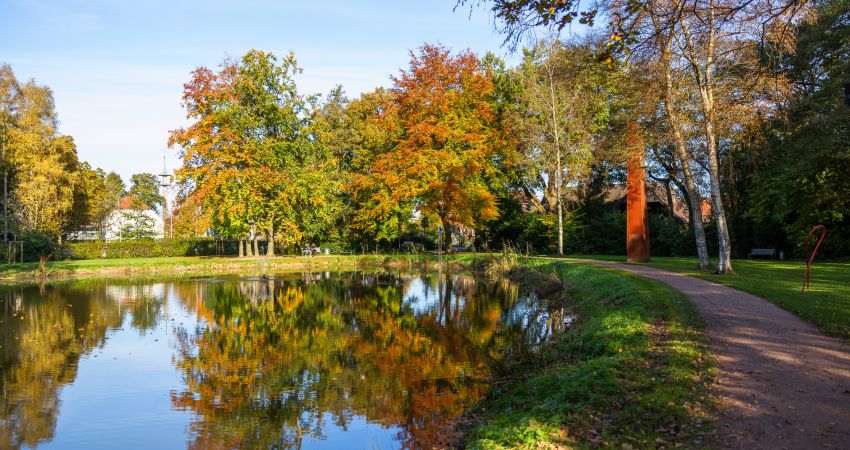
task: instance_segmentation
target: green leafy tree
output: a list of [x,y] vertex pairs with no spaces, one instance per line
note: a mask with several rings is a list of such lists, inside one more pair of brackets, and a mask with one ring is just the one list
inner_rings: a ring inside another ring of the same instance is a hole
[[757,139],[743,143],[750,151],[749,158],[740,158],[738,171],[743,172],[741,190],[748,195],[746,215],[752,218],[755,242],[774,244],[778,242],[788,250],[802,256],[805,235],[817,224],[826,225],[829,234],[819,255],[846,256],[850,251],[850,165],[850,107],[844,103],[843,84],[850,81],[850,17],[850,3],[846,0],[831,0],[819,4],[808,20],[800,23],[795,51],[784,54],[773,68],[788,74],[798,95],[789,105],[787,117],[767,122],[763,133],[756,134]]
[[122,212],[122,224],[119,230],[119,235],[120,239],[128,240],[137,239],[151,239],[155,237],[155,220],[143,210],[131,210]]
[[160,210],[164,203],[164,197],[159,193],[160,189],[160,183],[156,175],[148,173],[139,173],[131,175],[130,186],[128,193],[134,203],[140,205],[144,205],[156,211]]
[[606,129],[609,113],[609,99],[613,77],[610,70],[599,62],[591,42],[563,44],[559,41],[542,41],[533,48],[525,51],[524,62],[518,70],[518,77],[522,83],[520,112],[517,116],[524,151],[529,191],[543,193],[542,201],[536,202],[540,210],[557,216],[557,254],[564,254],[564,215],[566,211],[567,187],[585,184],[590,174],[600,133]]
[[118,206],[119,202],[126,194],[125,186],[123,181],[118,173],[112,172],[104,174],[102,170],[98,169],[98,177],[103,180],[104,192],[102,196],[98,198],[100,202],[96,204],[94,215],[94,219],[98,226],[101,240],[106,240],[106,231],[109,226],[109,219]]

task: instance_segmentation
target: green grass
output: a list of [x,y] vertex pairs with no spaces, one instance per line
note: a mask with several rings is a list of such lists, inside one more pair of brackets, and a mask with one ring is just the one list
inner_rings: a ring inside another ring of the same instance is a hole
[[[696,269],[696,258],[664,257],[654,257],[647,265],[685,274],[735,288],[764,298],[812,323],[825,333],[850,341],[850,262],[815,262],[811,270],[810,289],[802,294],[801,289],[805,271],[805,263],[801,261],[751,260],[733,260],[734,274],[724,275],[717,275],[709,271],[703,271]],[[585,258],[624,262],[624,256],[579,256]]]
[[468,442],[471,448],[485,449],[570,447],[589,448],[608,446],[641,448],[684,446],[689,448],[710,446],[713,404],[705,388],[711,377],[709,358],[696,309],[682,294],[661,283],[619,272],[573,263],[539,263],[547,273],[554,269],[569,287],[570,302],[577,318],[570,331],[525,363],[513,366],[473,415],[482,422],[471,431]]

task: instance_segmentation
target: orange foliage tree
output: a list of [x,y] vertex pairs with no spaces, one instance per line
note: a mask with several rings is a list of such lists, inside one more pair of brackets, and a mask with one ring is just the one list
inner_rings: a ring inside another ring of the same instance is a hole
[[[280,59],[269,53],[252,49],[239,60],[226,60],[218,73],[205,68],[195,69],[190,82],[184,85],[183,105],[191,122],[190,126],[171,132],[169,145],[182,148],[183,166],[177,174],[186,189],[209,211],[214,229],[225,235],[241,237],[253,229],[268,236],[272,242],[277,234],[284,245],[293,245],[314,238],[332,217],[338,185],[335,160],[325,147],[317,144],[316,97],[301,95],[293,78],[300,70],[293,54]],[[273,253],[273,246],[267,246],[269,253]]]
[[471,50],[452,55],[445,47],[425,44],[417,53],[411,52],[410,68],[393,77],[394,84],[389,100],[379,115],[379,124],[392,139],[394,144],[378,155],[369,155],[371,161],[358,173],[352,174],[351,187],[356,192],[369,192],[369,202],[364,204],[358,212],[355,225],[382,219],[402,205],[410,203],[422,214],[438,216],[447,233],[447,242],[451,242],[451,224],[473,227],[498,216],[497,201],[490,184],[498,175],[497,162],[506,143],[490,101],[495,89],[491,79]]

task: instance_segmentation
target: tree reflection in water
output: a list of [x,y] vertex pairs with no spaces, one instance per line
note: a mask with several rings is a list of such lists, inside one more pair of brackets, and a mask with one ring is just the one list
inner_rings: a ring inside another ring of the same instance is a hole
[[[101,283],[82,282],[56,286],[7,288],[0,291],[0,449],[14,449],[32,447],[53,437],[59,411],[59,393],[62,387],[74,381],[80,357],[95,347],[103,345],[108,329],[119,327],[127,310],[133,314],[133,323],[140,331],[155,325],[159,302],[138,292],[127,295],[127,289],[138,290],[138,285],[127,288],[119,286],[108,287]],[[114,295],[124,295],[124,303],[118,302],[117,309]]]
[[[76,380],[81,359],[106,346],[125,355],[127,345],[150,349],[140,360],[87,366],[87,382],[75,395],[99,397],[100,415],[123,417],[118,426],[134,419],[139,427],[158,427],[149,416],[110,409],[110,396],[123,393],[106,391],[97,382],[115,370],[158,370],[157,375],[173,376],[175,368],[184,382],[174,384],[165,409],[191,416],[188,447],[197,448],[298,448],[324,438],[332,446],[353,444],[347,440],[365,426],[396,446],[423,448],[445,447],[457,438],[453,421],[486,393],[495,365],[517,349],[556,330],[560,316],[540,310],[510,282],[488,283],[467,275],[406,275],[362,272],[291,274],[273,280],[232,278],[154,283],[109,280],[62,283],[51,286],[0,289],[0,449],[34,447],[49,440],[86,448],[72,437],[55,437],[62,389]],[[134,391],[155,397],[162,394],[161,385],[155,389],[133,384]],[[183,425],[177,435],[167,442],[182,441]],[[122,343],[106,344],[114,334]]]
[[[446,278],[443,286],[438,286],[436,275],[417,278],[362,273],[336,275],[308,274],[297,280],[260,280],[202,285],[203,300],[194,304],[203,325],[196,330],[184,330],[176,364],[184,374],[188,389],[173,396],[173,405],[195,412],[193,448],[299,448],[306,437],[322,439],[328,420],[344,431],[356,415],[397,431],[397,438],[403,447],[429,448],[445,446],[456,438],[452,421],[486,393],[490,361],[498,359],[507,329],[501,320],[517,298],[515,286],[486,284],[469,276],[455,275]],[[182,298],[199,297],[187,291]],[[419,285],[418,293],[408,288]]]

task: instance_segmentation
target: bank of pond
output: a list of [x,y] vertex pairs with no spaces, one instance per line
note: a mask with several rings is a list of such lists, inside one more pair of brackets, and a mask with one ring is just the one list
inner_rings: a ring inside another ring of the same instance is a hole
[[496,276],[466,271],[381,269],[276,273],[272,276],[221,275],[173,280],[93,279],[0,288],[0,448],[494,448],[536,448],[545,443],[569,447],[621,446],[712,446],[712,405],[706,393],[712,372],[695,310],[681,294],[657,283],[616,272],[572,263],[535,261]]

